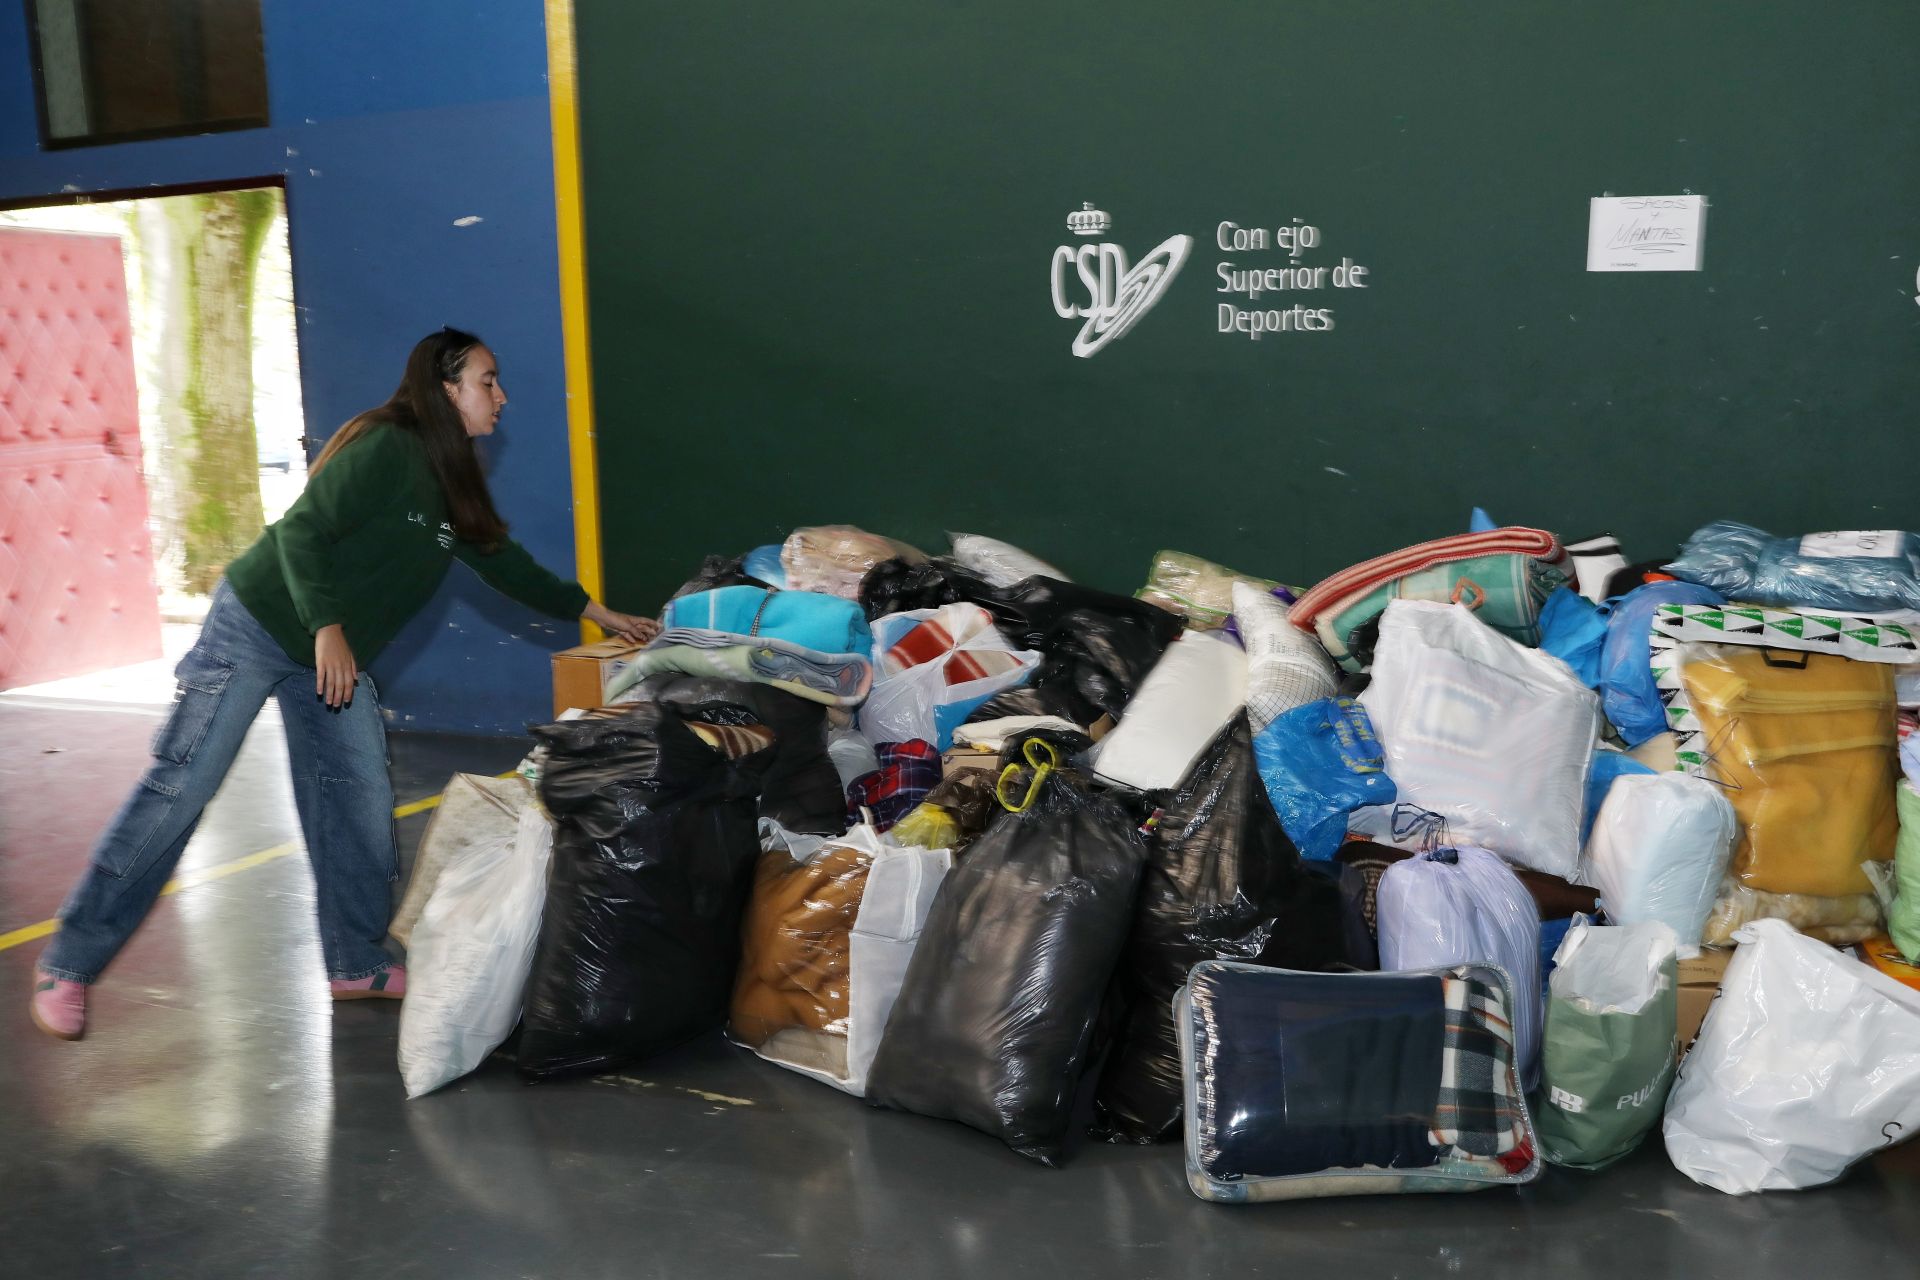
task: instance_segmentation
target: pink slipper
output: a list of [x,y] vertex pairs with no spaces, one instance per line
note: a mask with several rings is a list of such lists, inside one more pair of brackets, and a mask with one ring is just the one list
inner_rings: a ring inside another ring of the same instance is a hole
[[394,963],[369,976],[352,980],[332,980],[329,984],[332,1000],[339,1001],[361,999],[404,999],[406,991],[406,969],[402,964]]
[[35,973],[36,985],[30,1004],[30,1014],[36,1026],[50,1036],[69,1041],[80,1039],[84,1035],[86,1016],[86,985],[58,978],[36,968]]

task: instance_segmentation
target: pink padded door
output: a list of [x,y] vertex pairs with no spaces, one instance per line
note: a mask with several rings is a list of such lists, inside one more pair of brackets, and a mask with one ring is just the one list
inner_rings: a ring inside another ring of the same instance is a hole
[[157,592],[151,558],[127,297],[119,238],[0,227],[0,690],[161,656]]

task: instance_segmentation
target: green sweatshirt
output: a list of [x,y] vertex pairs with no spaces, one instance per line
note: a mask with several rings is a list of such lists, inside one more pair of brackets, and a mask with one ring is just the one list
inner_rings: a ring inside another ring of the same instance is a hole
[[455,537],[442,491],[419,438],[403,427],[378,424],[333,457],[283,516],[227,569],[227,579],[239,600],[296,662],[314,665],[314,634],[325,625],[340,623],[358,664],[363,669],[435,592],[455,556],[501,593],[554,618],[577,618],[590,601],[584,589],[545,570],[519,545],[506,539],[490,554]]

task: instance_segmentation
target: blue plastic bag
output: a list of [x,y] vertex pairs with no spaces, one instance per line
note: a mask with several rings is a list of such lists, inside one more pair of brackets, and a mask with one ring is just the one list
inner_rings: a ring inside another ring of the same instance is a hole
[[747,553],[743,560],[742,568],[745,573],[758,580],[774,587],[785,589],[787,585],[786,571],[780,557],[783,544],[775,543],[758,547]]
[[1897,530],[1825,532],[1796,537],[1775,537],[1755,527],[1731,521],[1718,521],[1699,528],[1666,571],[1681,579],[1715,588],[1729,599],[1745,603],[1868,613],[1920,609],[1920,536]]
[[1541,650],[1564,661],[1587,687],[1597,689],[1600,685],[1602,653],[1607,633],[1607,611],[1584,598],[1569,586],[1562,586],[1549,596],[1540,614]]
[[1397,788],[1385,772],[1384,754],[1365,710],[1351,698],[1331,698],[1308,703],[1280,715],[1253,739],[1259,774],[1282,825],[1303,858],[1330,862],[1346,839],[1348,814],[1361,807],[1394,803]]
[[1684,582],[1654,582],[1635,589],[1614,604],[1607,620],[1607,633],[1602,652],[1599,690],[1605,716],[1629,746],[1637,746],[1668,729],[1665,703],[1661,701],[1651,669],[1649,640],[1654,615],[1661,604],[1725,604],[1725,600],[1710,588]]

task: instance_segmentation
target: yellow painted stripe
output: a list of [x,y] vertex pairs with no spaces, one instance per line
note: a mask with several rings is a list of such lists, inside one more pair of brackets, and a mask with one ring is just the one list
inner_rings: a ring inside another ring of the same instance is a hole
[[[298,842],[288,842],[223,863],[189,872],[170,880],[160,892],[164,896],[212,882],[280,859],[300,850],[303,846]],[[0,952],[59,932],[59,919],[50,919],[0,934]],[[441,803],[441,796],[436,795],[397,806],[393,812],[394,819],[402,819],[435,808]],[[512,777],[512,770],[494,776],[501,778]]]
[[0,952],[50,935],[59,930],[59,921],[55,919],[40,922],[0,935]]
[[[597,600],[603,599],[603,571],[585,269],[584,217],[580,157],[574,6],[571,0],[545,0],[559,277],[576,554],[577,581]],[[604,637],[598,626],[581,623],[583,640],[591,643]]]

